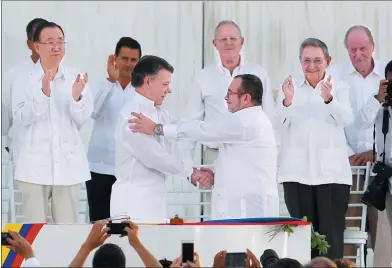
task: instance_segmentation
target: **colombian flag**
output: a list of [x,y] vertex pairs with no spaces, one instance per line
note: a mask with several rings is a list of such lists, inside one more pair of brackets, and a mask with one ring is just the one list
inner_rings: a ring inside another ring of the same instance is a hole
[[[23,237],[31,244],[33,243],[37,235],[43,226],[45,224],[8,224],[4,227],[3,232],[8,232],[9,230],[17,232]],[[1,261],[2,267],[20,267],[24,259],[23,256],[19,255],[14,252],[3,246],[2,245],[1,254],[2,252]]]

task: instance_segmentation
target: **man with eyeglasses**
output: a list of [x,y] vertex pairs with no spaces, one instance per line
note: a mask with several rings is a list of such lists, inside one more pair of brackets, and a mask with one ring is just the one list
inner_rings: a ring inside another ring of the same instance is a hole
[[135,117],[129,120],[132,131],[149,135],[161,136],[174,139],[207,142],[215,142],[219,144],[219,155],[215,168],[215,175],[210,171],[211,176],[204,176],[198,179],[199,183],[207,189],[214,185],[212,192],[211,213],[211,219],[215,220],[222,219],[245,218],[275,217],[279,216],[279,202],[278,187],[276,179],[277,169],[277,147],[273,127],[265,112],[261,108],[263,96],[263,84],[257,76],[250,74],[244,74],[235,76],[228,89],[224,99],[228,108],[228,113],[213,121],[189,120],[174,120],[164,125],[156,124],[157,120],[148,117],[140,113],[131,113]]
[[[345,227],[345,214],[348,206],[350,187],[352,183],[351,170],[347,156],[346,140],[343,129],[353,121],[353,116],[349,99],[349,86],[343,82],[329,75],[326,71],[331,59],[326,44],[320,40],[313,38],[308,38],[301,43],[300,50],[300,59],[303,75],[294,78],[290,76],[284,82],[278,97],[278,109],[277,124],[279,128],[280,144],[278,178],[278,182],[283,184],[285,202],[291,217],[300,218],[306,216],[317,232],[326,236],[329,246],[327,256],[332,259],[339,259],[343,257],[343,235]],[[319,255],[318,250],[312,250],[312,258]]]
[[[355,25],[348,29],[345,36],[344,44],[349,56],[349,60],[335,65],[331,66],[329,71],[334,77],[338,77],[343,81],[350,85],[350,100],[356,120],[344,129],[347,141],[348,155],[351,166],[362,166],[369,162],[373,162],[375,156],[373,150],[373,145],[374,141],[373,134],[374,125],[369,125],[365,128],[361,129],[357,122],[363,118],[375,117],[384,100],[383,95],[384,71],[386,63],[382,61],[374,59],[373,54],[375,47],[375,43],[371,31],[366,27],[362,25]],[[371,236],[371,246],[375,254],[374,258],[376,267],[388,266],[392,261],[392,257],[389,252],[384,250],[386,247],[390,248],[391,242],[391,237],[381,235],[381,238],[377,243],[378,224],[379,220],[387,226],[387,220],[385,211],[381,212],[372,207],[368,207],[368,217],[369,229]],[[360,217],[362,213],[362,207],[350,207],[347,212],[347,216],[352,217]],[[346,245],[346,254],[351,256],[356,254],[357,247],[350,245]],[[353,193],[350,197],[350,203],[360,203],[361,196]],[[360,221],[347,221],[347,227],[360,227]],[[356,185],[357,175],[353,173],[353,184]],[[364,179],[360,182],[363,186]],[[386,251],[386,255],[381,253]]]
[[10,154],[11,166],[13,159],[12,152],[16,150],[17,142],[17,138],[15,135],[16,131],[13,127],[12,121],[11,100],[12,82],[22,74],[24,74],[34,68],[35,63],[39,60],[39,55],[35,49],[33,42],[33,36],[38,24],[44,22],[48,22],[44,19],[40,18],[36,18],[31,20],[26,27],[27,41],[27,47],[31,50],[31,54],[30,59],[19,64],[13,67],[8,71],[4,74],[2,82],[2,98],[1,107],[2,129],[2,135],[5,139],[3,144],[5,144],[6,149]]
[[45,22],[38,25],[33,36],[34,47],[40,57],[33,70],[13,83],[12,98],[12,118],[17,130],[20,144],[15,160],[15,178],[18,188],[22,192],[23,210],[26,222],[47,222],[49,199],[51,203],[52,218],[55,223],[74,223],[78,221],[80,185],[91,178],[83,143],[78,130],[88,119],[92,113],[93,103],[91,94],[85,87],[88,80],[87,73],[81,74],[72,69],[65,67],[61,63],[65,53],[65,47],[64,32],[60,26],[52,22]]
[[[219,55],[219,61],[205,67],[196,76],[195,81],[189,95],[185,113],[185,117],[189,119],[202,120],[209,122],[218,120],[222,116],[227,115],[227,105],[224,101],[224,97],[229,86],[235,76],[242,74],[252,74],[257,76],[262,80],[264,91],[262,108],[274,125],[275,115],[275,105],[273,95],[270,86],[270,82],[266,70],[261,66],[245,59],[241,52],[244,42],[239,26],[234,21],[225,20],[218,23],[214,32],[214,39],[212,42]],[[203,159],[202,157],[203,164],[213,164],[218,156],[219,146],[219,142],[208,142],[203,144],[204,145]],[[182,150],[184,157],[189,163],[193,164],[193,160],[196,143],[192,141],[181,141],[179,145]],[[209,201],[211,196],[208,192],[202,195],[205,201]],[[204,206],[204,216],[209,214],[208,208]]]

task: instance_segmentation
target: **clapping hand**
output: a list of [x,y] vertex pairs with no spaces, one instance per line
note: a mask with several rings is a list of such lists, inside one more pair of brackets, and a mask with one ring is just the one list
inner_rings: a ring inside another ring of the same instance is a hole
[[320,94],[323,99],[326,103],[331,101],[332,99],[332,95],[331,93],[332,89],[332,85],[331,80],[333,78],[329,75],[326,82],[322,81],[321,84],[321,94]]
[[88,75],[89,74],[85,73],[82,78],[80,74],[78,74],[74,83],[72,87],[72,95],[73,99],[77,102],[81,99],[81,94],[85,87],[88,81]]
[[282,90],[285,96],[284,103],[285,107],[286,105],[287,107],[291,105],[294,95],[294,84],[293,86],[292,76],[290,76],[286,78],[282,86]]

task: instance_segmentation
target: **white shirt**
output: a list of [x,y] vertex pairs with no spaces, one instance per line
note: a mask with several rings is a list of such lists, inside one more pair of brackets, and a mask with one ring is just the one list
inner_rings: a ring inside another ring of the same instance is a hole
[[72,96],[72,87],[78,73],[61,65],[54,79],[51,83],[51,97],[45,96],[42,91],[42,80],[44,72],[41,65],[38,61],[34,69],[26,76],[22,76],[15,81],[12,92],[12,103],[13,123],[17,128],[17,132],[19,146],[15,159],[15,179],[26,182],[43,185],[72,185],[87,181],[90,177],[87,159],[83,143],[78,130],[89,118],[93,109],[93,102],[91,94],[87,86],[82,93],[82,98],[79,102],[75,102]]
[[[230,114],[225,99],[228,89],[235,76],[242,74],[252,74],[259,77],[263,84],[263,94],[262,105],[264,110],[273,124],[276,116],[274,97],[270,86],[270,82],[266,71],[262,66],[247,61],[241,56],[240,65],[234,69],[232,76],[229,70],[223,67],[221,61],[215,64],[210,65],[201,70],[197,75],[193,86],[188,97],[187,108],[185,115],[186,119],[203,120],[209,122],[214,122],[218,121],[220,117]],[[185,157],[189,159],[193,159],[193,154],[195,147],[195,142],[183,141],[178,144],[184,152]],[[217,148],[220,144],[217,142],[204,144],[212,148]]]
[[[383,108],[380,108],[375,117],[372,111],[367,110],[365,116],[362,117],[359,122],[361,127],[367,128],[372,127],[375,123],[376,127],[376,149],[378,157],[377,158],[378,161],[382,161],[383,159],[381,155],[384,151],[384,134],[382,133],[383,113]],[[386,137],[385,150],[385,164],[392,168],[392,108],[389,106],[389,124],[388,133]],[[392,195],[392,177],[389,178],[390,186],[390,192]]]
[[[333,99],[329,104],[325,104],[320,94],[320,83],[314,88],[310,86],[303,76],[293,78],[294,88],[294,97],[292,103],[289,107],[285,107],[282,102],[285,97],[282,90],[279,91],[278,104],[278,120],[277,124],[280,124],[280,131],[281,141],[278,174],[278,180],[280,183],[285,182],[296,182],[307,185],[317,185],[333,183],[352,185],[351,169],[347,155],[347,149],[344,128],[353,121],[353,116],[349,98],[349,86],[343,82],[332,77],[332,91]],[[325,81],[329,75],[326,73]]]
[[365,79],[355,68],[349,60],[341,64],[332,66],[331,65],[329,72],[332,76],[338,78],[350,86],[350,102],[355,118],[354,122],[345,128],[348,150],[348,156],[350,156],[368,151],[373,150],[373,126],[363,129],[358,128],[357,121],[365,114],[371,114],[371,117],[374,118],[381,105],[377,99],[374,96],[378,94],[380,81],[384,79],[384,70],[386,64],[378,60],[374,60],[374,70]]
[[13,67],[3,76],[2,85],[2,92],[1,96],[2,102],[1,116],[2,120],[2,136],[6,136],[6,146],[10,146],[11,151],[15,145],[16,146],[17,142],[14,136],[14,132],[17,131],[13,128],[12,121],[12,109],[11,105],[12,101],[11,98],[12,84],[18,76],[22,74],[26,74],[34,69],[35,64],[30,58],[29,60],[21,63]]
[[165,183],[165,175],[170,175],[188,177],[192,174],[193,170],[191,166],[185,164],[170,153],[171,146],[163,136],[152,136],[139,133],[133,133],[129,128],[130,125],[128,121],[132,117],[131,112],[135,112],[142,113],[158,123],[168,123],[175,122],[173,118],[163,109],[154,106],[154,102],[136,93],[132,100],[126,104],[120,113],[115,133],[116,151],[116,162],[115,175],[117,180],[112,187],[111,202],[111,216],[115,216],[121,214],[128,214],[132,219],[153,220],[167,220],[166,209],[166,195],[167,191]]
[[87,155],[89,161],[90,171],[101,174],[114,175],[115,169],[115,148],[114,133],[120,110],[124,107],[124,105],[134,96],[135,91],[130,82],[124,90],[119,82],[113,83],[106,79],[91,88],[94,98],[94,109],[91,117],[94,119],[94,126],[92,132]]
[[32,258],[26,259],[24,261],[22,265],[20,266],[23,267],[41,267],[39,262],[37,258],[33,257]]
[[274,217],[279,216],[279,204],[278,187],[276,178],[277,170],[277,151],[276,142],[272,125],[266,114],[262,110],[259,105],[241,110],[235,113],[227,115],[216,121],[181,121],[175,125],[164,125],[164,135],[168,137],[205,142],[219,142],[219,155],[215,167],[215,178],[212,196],[212,219],[235,218]]

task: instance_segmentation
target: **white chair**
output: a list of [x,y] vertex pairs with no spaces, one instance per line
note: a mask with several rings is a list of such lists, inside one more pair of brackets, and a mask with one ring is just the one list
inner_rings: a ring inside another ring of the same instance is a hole
[[[356,256],[344,256],[344,258],[351,259],[355,259],[358,267],[365,267],[365,256],[364,249],[367,242],[368,236],[366,229],[367,206],[359,201],[359,203],[353,203],[349,204],[349,207],[361,207],[361,216],[346,217],[346,221],[351,220],[360,221],[360,227],[347,227],[344,233],[344,244],[353,245],[357,247],[357,252]],[[366,166],[358,166],[352,167],[352,173],[357,176],[356,184],[351,187],[350,195],[358,195],[362,196],[366,190],[368,185],[372,167],[369,161]],[[364,174],[365,178],[363,185],[362,185],[361,181]]]

